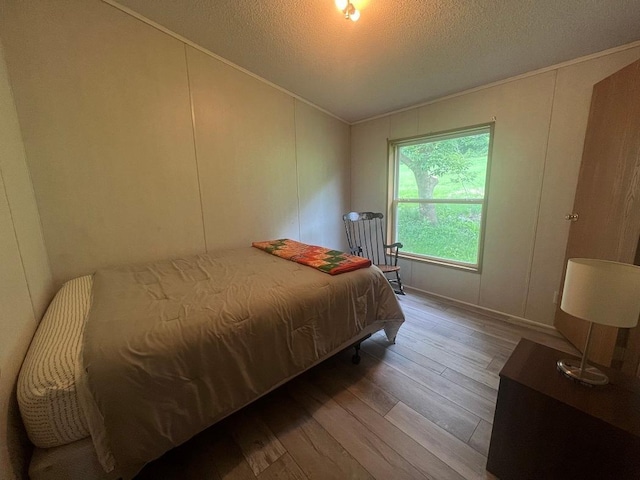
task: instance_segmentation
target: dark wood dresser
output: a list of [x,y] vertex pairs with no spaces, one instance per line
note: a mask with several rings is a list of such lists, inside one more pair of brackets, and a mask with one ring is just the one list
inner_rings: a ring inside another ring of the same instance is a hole
[[608,385],[597,387],[584,386],[562,375],[556,368],[556,360],[572,356],[524,339],[518,345],[500,373],[500,384],[487,464],[487,470],[503,480],[544,479],[640,479],[640,380],[610,369],[602,368],[611,381]]

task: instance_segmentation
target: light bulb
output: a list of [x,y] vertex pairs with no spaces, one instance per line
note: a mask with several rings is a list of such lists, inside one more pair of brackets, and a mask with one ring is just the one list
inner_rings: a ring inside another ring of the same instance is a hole
[[347,8],[348,2],[349,4],[348,0],[335,0],[336,7],[342,11],[343,11]]
[[353,13],[351,13],[349,18],[354,22],[355,22],[360,18],[360,14],[359,10],[355,9],[354,9]]

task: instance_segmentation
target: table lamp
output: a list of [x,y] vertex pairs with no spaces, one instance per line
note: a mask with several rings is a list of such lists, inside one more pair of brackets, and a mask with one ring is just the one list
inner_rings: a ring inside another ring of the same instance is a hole
[[557,362],[558,369],[567,376],[587,385],[604,385],[608,383],[608,377],[598,369],[587,364],[593,323],[623,328],[631,328],[637,325],[640,314],[640,266],[602,260],[578,258],[568,260],[561,305],[560,309],[573,316],[588,321],[589,326],[582,359],[564,359]]

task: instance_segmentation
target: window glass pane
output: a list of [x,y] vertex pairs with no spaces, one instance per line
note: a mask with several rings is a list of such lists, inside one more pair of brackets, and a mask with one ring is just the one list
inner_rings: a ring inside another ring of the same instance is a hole
[[[394,240],[404,243],[403,253],[430,258],[453,265],[469,267],[479,270],[481,262],[482,216],[484,215],[487,175],[489,167],[492,125],[488,125],[405,140],[391,143],[395,162],[393,199],[395,222]],[[414,200],[434,200],[426,202],[410,202]],[[461,201],[474,202],[468,204]]]
[[412,199],[419,198],[418,193],[418,189],[415,176],[408,166],[400,162],[399,168],[398,187],[398,198],[407,199]]
[[484,195],[490,135],[487,131],[453,138],[431,139],[410,145],[402,145],[398,147],[399,172],[397,198],[407,199],[411,198],[464,199],[482,199]]
[[482,209],[482,205],[450,204],[433,204],[399,203],[397,210],[397,241],[403,243],[402,252],[422,255],[477,265],[478,259]]

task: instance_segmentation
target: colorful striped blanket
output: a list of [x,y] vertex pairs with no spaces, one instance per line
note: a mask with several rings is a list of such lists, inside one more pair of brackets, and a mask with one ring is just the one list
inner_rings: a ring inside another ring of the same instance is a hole
[[323,247],[310,245],[287,239],[280,239],[276,240],[259,242],[253,242],[252,246],[282,258],[315,268],[331,275],[335,275],[363,268],[369,267],[372,263],[369,259],[344,253],[344,252],[333,250]]

